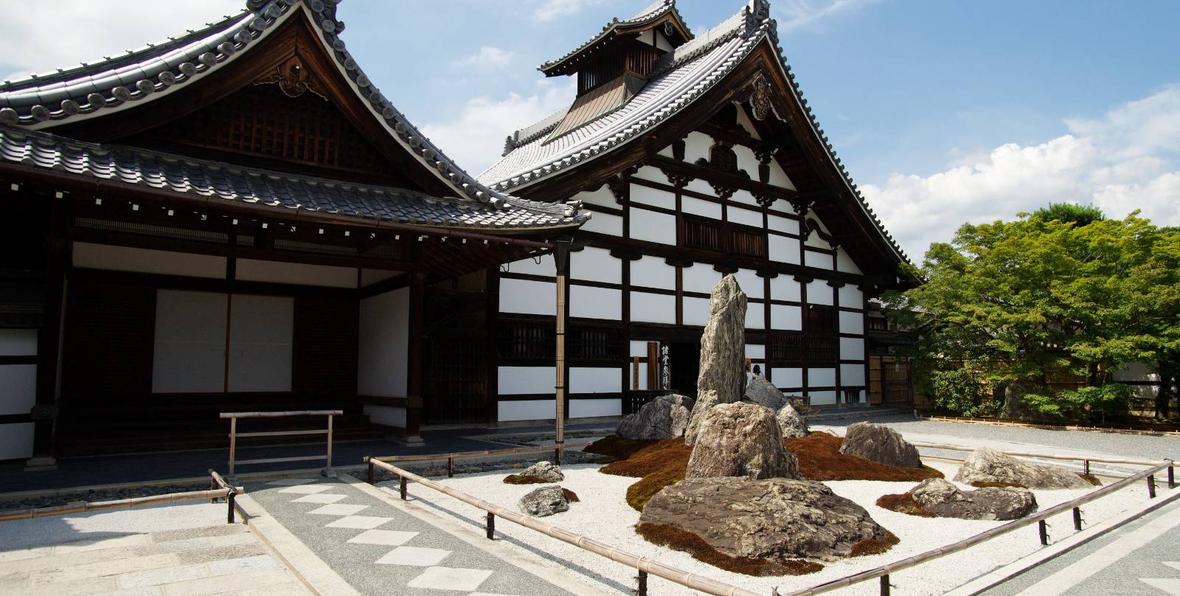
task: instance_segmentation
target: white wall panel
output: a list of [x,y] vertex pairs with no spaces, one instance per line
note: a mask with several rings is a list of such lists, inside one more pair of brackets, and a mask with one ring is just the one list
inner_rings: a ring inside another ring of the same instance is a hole
[[[641,166],[632,177],[644,180],[664,184],[669,184],[667,177],[660,169],[652,166]],[[633,193],[630,198],[634,200],[635,196]]]
[[355,288],[357,284],[357,271],[353,268],[249,259],[236,259],[236,279],[240,280],[340,288]]
[[555,394],[556,377],[554,366],[500,366],[498,370],[498,390],[501,395],[540,394]]
[[771,279],[771,298],[774,300],[792,301],[797,302],[801,301],[801,284],[791,276],[782,274]]
[[773,384],[780,389],[785,388],[798,388],[803,386],[802,372],[802,368],[773,368]]
[[759,180],[759,163],[752,149],[743,145],[735,145],[732,147],[737,159],[737,167],[747,173],[752,180]]
[[769,176],[769,184],[779,187],[795,190],[795,186],[781,167],[776,161],[772,160],[769,165],[770,169]]
[[846,284],[838,289],[839,306],[864,309],[864,301],[863,294],[858,287],[850,284]]
[[551,282],[542,282],[530,280],[506,279],[501,279],[499,289],[499,311],[505,313],[535,314],[555,316],[556,302],[555,285]]
[[555,262],[553,257],[549,255],[544,255],[537,258],[527,258],[509,263],[507,267],[507,272],[517,274],[522,274],[552,277],[556,276]]
[[807,301],[809,304],[834,306],[834,289],[824,280],[814,280],[808,284],[807,291]]
[[598,319],[622,320],[621,290],[575,285],[570,285],[570,316]]
[[610,399],[584,399],[570,400],[569,405],[569,414],[570,418],[588,418],[597,417],[618,416],[622,415],[622,400],[618,398]]
[[768,215],[768,228],[769,230],[798,235],[799,233],[799,224],[797,220],[775,215]]
[[801,308],[797,306],[771,304],[771,328],[777,330],[802,330],[802,323]]
[[698,198],[685,196],[681,201],[681,207],[683,212],[717,220],[722,219],[722,209],[721,204],[703,200]]
[[584,191],[577,194],[571,200],[584,202],[587,205],[599,205],[617,209],[619,205],[610,189],[608,185],[604,184],[596,190],[590,191]]
[[617,368],[589,367],[569,367],[569,393],[618,393],[622,391],[621,370]]
[[248,295],[231,295],[230,320],[230,347],[228,376],[228,391],[233,392],[291,392],[294,298],[284,297]]
[[831,249],[831,244],[815,231],[816,226],[824,235],[831,237],[830,232],[824,224],[812,213],[805,217],[808,224],[808,229],[812,230],[805,240],[806,245],[818,248]]
[[683,324],[702,326],[707,323],[709,315],[709,306],[708,299],[688,297],[683,297]]
[[862,386],[866,385],[865,370],[864,364],[840,364],[841,376],[841,387]]
[[363,411],[368,417],[370,422],[375,424],[392,427],[406,428],[406,408],[402,407],[374,405],[370,404],[363,407]]
[[864,350],[864,340],[861,338],[845,338],[843,337],[839,339],[840,345],[840,358],[846,360],[863,360],[865,355]]
[[72,258],[74,267],[158,274],[220,279],[224,279],[226,272],[226,261],[225,257],[97,244],[82,242],[74,242],[72,246]]
[[753,360],[765,360],[765,346],[761,344],[746,344],[745,349],[745,356]]
[[693,191],[711,196],[715,196],[715,192],[711,185],[705,179],[695,178],[687,183],[684,188],[689,191]]
[[712,137],[703,133],[695,131],[690,133],[685,139],[685,147],[684,160],[690,163],[694,163],[699,159],[704,159],[708,160],[711,147],[714,143]]
[[676,245],[676,216],[631,207],[629,211],[630,217],[630,236],[634,239],[671,245]]
[[759,299],[764,297],[764,279],[758,276],[756,271],[748,269],[739,269],[734,275],[740,287],[747,297]]
[[728,221],[739,224],[759,228],[763,228],[763,216],[761,212],[742,208],[730,205],[727,210],[727,217]]
[[745,319],[745,328],[753,330],[763,330],[765,327],[765,320],[764,303],[751,303],[747,304],[747,309]]
[[621,260],[611,256],[609,250],[595,247],[587,247],[580,251],[570,253],[570,278],[610,283],[621,283]]
[[630,283],[634,286],[641,286],[672,290],[676,288],[676,267],[667,265],[663,258],[647,256],[630,262]]
[[34,423],[27,423],[0,424],[0,461],[4,460],[25,459],[32,457],[33,453],[33,447]]
[[403,275],[403,272],[383,270],[373,269],[361,269],[361,287],[365,287],[384,280]]
[[676,304],[676,297],[672,295],[655,294],[637,291],[631,291],[630,296],[630,316],[632,322],[645,322],[675,324]]
[[33,356],[37,355],[37,343],[38,329],[0,329],[0,355],[5,356]]
[[842,272],[858,274],[862,273],[859,267],[855,263],[844,248],[838,248],[836,262],[838,270]]
[[800,248],[798,239],[776,235],[768,235],[768,253],[770,260],[785,263],[797,264],[801,263]]
[[840,333],[859,334],[864,334],[864,322],[862,313],[839,312],[839,329]]
[[836,368],[808,368],[808,386],[813,387],[835,386],[836,382]]
[[0,365],[0,415],[28,414],[36,402],[36,364],[11,364],[7,365]]
[[830,254],[808,250],[805,250],[804,262],[806,266],[822,269],[830,270],[834,270],[835,266],[834,257]]
[[631,340],[629,343],[629,357],[647,357],[647,347],[648,341],[642,340]]
[[361,300],[359,306],[358,351],[358,375],[357,392],[362,395],[393,397],[407,397],[408,361],[409,288],[403,288]]
[[[730,198],[731,201],[754,206],[759,206],[757,199],[748,191],[742,190],[736,190]],[[757,226],[762,227],[760,222]]]
[[[639,204],[657,207],[666,209],[675,210],[676,206],[675,196],[673,193],[636,184],[630,185],[630,202],[633,204]],[[666,181],[658,170],[654,170],[660,177],[660,181]]]
[[832,405],[837,403],[835,391],[809,391],[810,403],[813,405]]
[[594,212],[593,208],[589,208],[592,213],[590,220],[583,224],[582,229],[593,232],[619,237],[623,237],[623,218],[617,215],[598,212]]
[[555,400],[549,400],[509,401],[498,402],[498,421],[504,422],[528,420],[555,420]]
[[714,270],[711,265],[702,263],[697,263],[691,267],[687,267],[682,270],[683,287],[684,291],[693,292],[710,293],[713,287],[720,281],[722,274]]
[[227,302],[227,295],[221,293],[158,290],[156,302],[152,389],[153,393],[211,393],[224,391]]

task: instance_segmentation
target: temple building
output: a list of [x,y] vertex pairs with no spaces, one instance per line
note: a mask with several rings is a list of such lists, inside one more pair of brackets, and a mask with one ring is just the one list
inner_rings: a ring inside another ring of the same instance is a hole
[[[915,283],[900,267],[907,259],[864,200],[810,110],[778,44],[776,26],[766,0],[753,0],[715,28],[694,35],[671,0],[660,0],[629,19],[613,20],[583,44],[538,69],[547,77],[576,77],[577,95],[568,108],[510,134],[502,157],[478,177],[492,189],[536,200],[577,201],[594,215],[576,234],[568,272],[568,410],[573,418],[623,415],[656,392],[695,393],[700,334],[709,314],[708,292],[723,274],[734,274],[749,299],[746,321],[747,357],[777,387],[817,405],[910,400],[910,392],[895,387],[901,372],[887,345],[874,346],[868,301],[885,290]],[[551,347],[534,339],[548,337],[556,314],[549,296],[558,273],[553,262],[523,260],[500,267],[498,281],[497,421],[543,419],[553,398]]]
[[493,301],[501,263],[543,256],[589,218],[579,207],[535,193],[530,201],[478,183],[425,138],[374,85],[346,48],[334,0],[250,0],[243,12],[184,35],[100,61],[0,85],[0,242],[0,459],[30,458],[31,468],[52,466],[57,455],[226,445],[225,411],[342,408],[337,438],[380,435],[384,426],[413,441],[422,419],[495,418],[480,393],[495,344]]

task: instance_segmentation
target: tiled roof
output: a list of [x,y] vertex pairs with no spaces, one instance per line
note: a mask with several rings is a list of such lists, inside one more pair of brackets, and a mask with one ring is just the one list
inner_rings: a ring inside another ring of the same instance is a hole
[[359,218],[378,225],[383,222],[463,229],[516,231],[576,227],[588,219],[588,214],[569,205],[559,205],[514,198],[503,208],[495,208],[470,198],[438,198],[408,189],[358,184],[330,179],[296,175],[128,147],[81,142],[40,131],[33,131],[0,125],[0,165],[15,164],[32,171],[44,170],[89,179],[140,186],[176,193],[180,197],[226,202],[275,210],[275,217],[296,217],[300,211],[339,216],[344,224],[347,218]]
[[[559,58],[546,62],[539,66],[538,70],[548,74],[569,60],[612,36],[621,29],[632,29],[649,23],[666,15],[671,15],[683,25],[683,21],[675,5],[675,0],[657,0],[628,19],[613,19],[604,26],[600,32],[588,40]],[[689,29],[685,26],[683,30],[691,36]]]
[[18,126],[41,129],[149,101],[185,87],[248,52],[285,20],[303,11],[318,30],[327,51],[335,59],[340,70],[355,86],[358,94],[401,145],[459,195],[486,203],[496,208],[505,208],[516,199],[482,185],[451,160],[417,129],[375,86],[348,51],[340,36],[345,24],[335,18],[338,0],[247,0],[245,11],[181,37],[95,63],[0,85],[0,125]]
[[762,42],[768,43],[775,51],[793,94],[808,116],[810,125],[827,150],[828,157],[840,172],[851,194],[901,261],[909,260],[867,204],[818,123],[801,90],[778,42],[776,21],[770,17],[770,9],[768,0],[750,0],[742,10],[703,35],[699,35],[663,57],[645,86],[623,107],[547,143],[545,136],[562,118],[556,115],[522,130],[509,140],[507,153],[477,177],[495,191],[510,192],[514,188],[531,185],[545,178],[605,154],[644,135],[690,105],[733,71]]

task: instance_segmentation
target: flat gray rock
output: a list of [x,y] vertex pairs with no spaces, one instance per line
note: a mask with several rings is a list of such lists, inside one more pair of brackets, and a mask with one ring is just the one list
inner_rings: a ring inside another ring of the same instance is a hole
[[794,455],[785,449],[775,414],[769,408],[746,402],[717,404],[705,413],[687,466],[686,478],[724,477],[745,477],[753,479],[776,478],[799,478],[798,463]]
[[783,393],[776,387],[772,383],[761,377],[754,376],[747,379],[747,384],[744,399],[750,402],[762,405],[776,411],[787,403]]
[[904,440],[900,434],[891,428],[882,425],[864,422],[858,422],[848,427],[840,448],[840,453],[895,467],[922,468],[922,463],[916,448]]
[[656,397],[643,405],[638,411],[624,417],[620,422],[615,433],[623,438],[642,440],[660,440],[678,438],[684,435],[688,425],[694,403],[692,399],[682,395],[670,394]]
[[537,478],[545,482],[559,482],[564,480],[564,476],[559,465],[546,461],[540,461],[525,469],[520,475],[521,476]]
[[984,488],[967,491],[961,490],[950,482],[940,478],[926,479],[908,492],[912,499],[928,512],[938,517],[980,520],[1012,520],[1022,518],[1037,510],[1038,504],[1032,492],[1023,488]]
[[1033,489],[1077,489],[1093,487],[1090,483],[1075,472],[1059,466],[1031,463],[988,448],[979,448],[968,456],[953,479],[966,484],[999,484],[1010,485]]
[[776,418],[781,433],[784,439],[789,438],[800,438],[809,434],[809,428],[801,415],[788,403],[784,403],[776,412]]
[[535,517],[544,517],[567,511],[569,507],[569,502],[560,486],[545,486],[533,490],[522,496],[518,504],[522,512]]

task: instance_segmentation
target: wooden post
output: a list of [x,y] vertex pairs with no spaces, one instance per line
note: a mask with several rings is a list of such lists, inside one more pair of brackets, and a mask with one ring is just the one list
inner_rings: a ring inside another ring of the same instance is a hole
[[490,512],[486,512],[486,538],[490,540],[494,540],[495,522],[495,515]]
[[228,467],[229,475],[234,477],[235,471],[236,439],[236,427],[237,417],[231,417],[229,456]]
[[421,443],[419,427],[423,403],[424,371],[426,364],[424,333],[424,309],[425,275],[422,271],[415,271],[410,274],[408,328],[407,389],[405,441],[412,444]]
[[565,401],[566,397],[566,376],[565,339],[567,288],[567,277],[571,242],[568,238],[557,241],[554,256],[556,268],[556,296],[555,327],[556,357],[555,361],[556,373],[555,398],[556,403],[555,420],[555,437],[556,463],[560,464],[564,443],[564,419],[566,415]]
[[638,572],[638,577],[637,596],[646,596],[648,592],[647,589],[647,585],[648,575],[646,571],[640,570]]
[[1082,524],[1083,522],[1080,507],[1074,507],[1072,510],[1073,514],[1073,518],[1075,530],[1080,531],[1082,530]]
[[447,474],[448,478],[454,477],[454,455],[449,453],[447,461]]
[[236,491],[232,490],[228,491],[226,500],[227,502],[227,524],[231,524],[235,523],[235,503]]
[[1090,460],[1086,458],[1083,462],[1084,470],[1084,475],[1089,476],[1091,471],[1090,470]]
[[885,574],[880,577],[879,580],[880,596],[889,596],[891,587],[890,582],[889,575]]
[[1169,465],[1167,470],[1168,488],[1173,489],[1176,487],[1174,469],[1174,465]]
[[1149,498],[1156,499],[1156,485],[1154,475],[1148,475],[1146,479],[1147,481],[1148,490]]
[[399,493],[400,491],[400,498],[403,500],[407,500],[407,479],[403,476],[399,476],[400,480]]
[[374,466],[370,457],[366,457],[365,461],[367,465],[367,483],[371,485],[374,483]]
[[1043,545],[1048,545],[1049,538],[1047,530],[1047,525],[1046,521],[1042,519],[1038,521],[1038,527],[1040,542]]
[[327,417],[327,443],[326,466],[329,471],[332,467],[333,451],[333,415],[329,414]]
[[57,469],[56,436],[59,407],[58,392],[61,368],[66,364],[61,357],[63,331],[65,324],[65,307],[72,246],[71,233],[73,218],[70,198],[64,193],[56,193],[51,201],[45,249],[45,261],[42,321],[37,333],[37,345],[34,405],[29,411],[33,429],[33,455],[26,463],[25,471],[45,471]]

